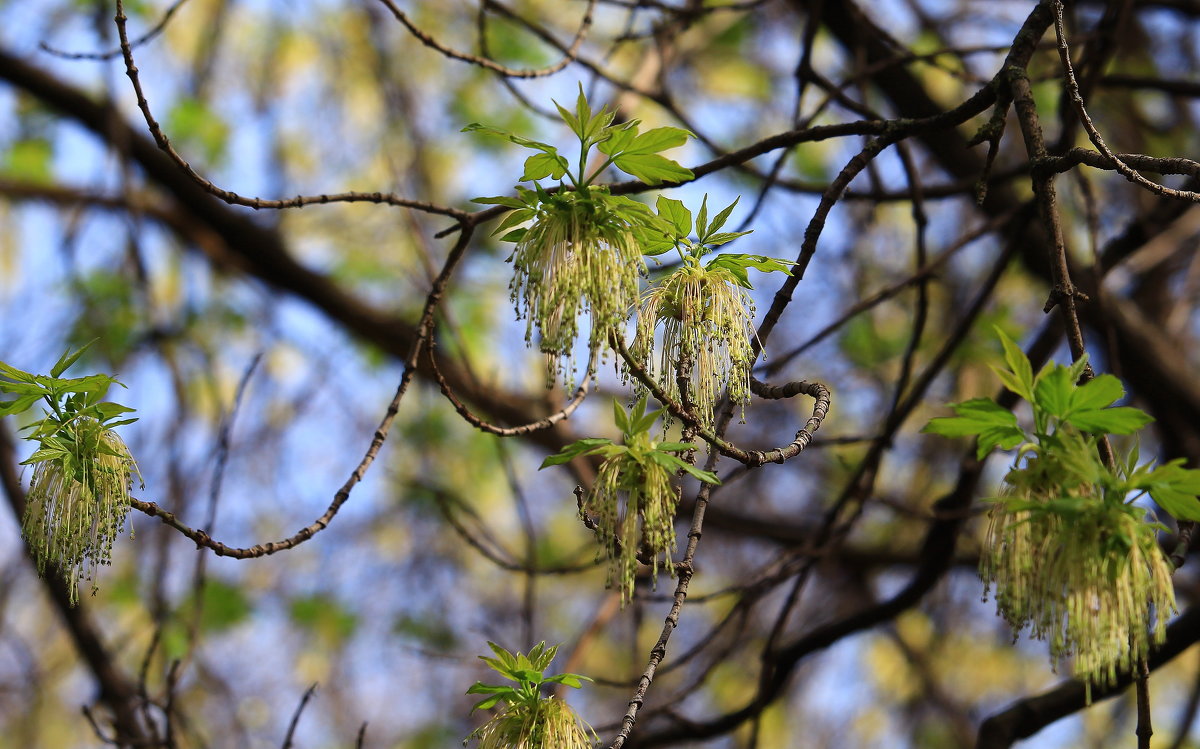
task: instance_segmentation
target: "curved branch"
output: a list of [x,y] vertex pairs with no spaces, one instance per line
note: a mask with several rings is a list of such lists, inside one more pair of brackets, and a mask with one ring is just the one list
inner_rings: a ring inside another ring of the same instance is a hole
[[563,52],[563,58],[556,63],[544,68],[529,70],[514,69],[500,64],[488,58],[457,51],[438,42],[429,34],[416,25],[392,0],[380,0],[400,23],[415,37],[426,46],[447,57],[475,65],[510,78],[532,78],[545,77],[561,71],[576,60],[580,48],[593,22],[593,12],[597,0],[587,0],[587,7],[574,38],[570,45]]
[[1116,170],[1129,180],[1158,195],[1200,203],[1200,192],[1172,189],[1147,179],[1132,168],[1111,151],[1096,127],[1086,109],[1074,71],[1064,29],[1062,0],[1054,0],[1054,26],[1058,43],[1059,56],[1063,66],[1067,93],[1083,127],[1098,151],[1111,161]]
[[138,69],[135,63],[127,30],[127,18],[124,13],[123,0],[117,0],[116,24],[127,75],[132,83],[138,106],[142,113],[150,133],[158,147],[194,182],[207,192],[227,203],[256,209],[282,209],[303,207],[307,205],[343,202],[367,202],[404,207],[433,214],[449,216],[461,222],[468,221],[470,214],[464,211],[423,201],[410,200],[390,193],[350,191],[332,194],[300,195],[294,198],[278,199],[249,198],[221,188],[198,173],[191,166],[174,148],[152,113],[142,88]]

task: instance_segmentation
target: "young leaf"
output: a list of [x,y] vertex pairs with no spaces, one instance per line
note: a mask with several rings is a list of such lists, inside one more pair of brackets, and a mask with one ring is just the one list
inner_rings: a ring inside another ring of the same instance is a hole
[[631,120],[610,130],[609,137],[597,145],[597,150],[611,157],[626,150],[637,136],[639,120]]
[[563,448],[559,453],[547,457],[538,470],[551,466],[564,464],[580,456],[604,446],[611,445],[611,440],[604,438],[586,438],[577,441]]
[[[704,242],[704,244],[713,247],[721,246],[740,237],[752,233],[752,231],[747,231],[711,234]],[[779,269],[790,275],[790,268],[792,264],[788,261],[788,270]]]
[[702,244],[708,232],[707,209],[707,192],[703,197],[701,206],[697,214],[696,221],[696,234]]
[[[725,223],[740,200],[740,195],[733,202],[714,216],[711,223],[708,227],[709,236],[707,239],[701,236],[701,241],[711,245],[716,243],[712,240],[717,236],[722,236],[716,234]],[[747,232],[740,232],[733,235],[738,237]]]
[[495,196],[491,197],[483,197],[473,198],[470,202],[487,205],[501,205],[516,209],[522,209],[527,207],[527,203],[519,199],[507,196]]
[[628,414],[621,406],[618,400],[614,399],[613,403],[614,421],[617,427],[626,435],[630,434],[630,424]]
[[525,161],[524,172],[519,181],[535,181],[549,176],[554,179],[560,179],[567,171],[569,167],[565,159],[555,152],[546,152],[532,155]]
[[675,230],[675,237],[686,237],[692,230],[692,214],[681,201],[676,200],[660,195],[657,199],[656,205],[659,216],[668,221]]
[[952,406],[957,416],[934,418],[922,429],[922,433],[931,433],[947,437],[978,436],[977,458],[981,459],[996,446],[1009,450],[1025,441],[1026,436],[1017,423],[1016,416],[988,398],[976,398]]
[[1114,407],[1116,408],[1094,409],[1079,411],[1071,414],[1064,420],[1084,432],[1112,434],[1131,434],[1155,419],[1139,409],[1130,407]]
[[59,360],[50,370],[50,376],[56,378],[76,362],[79,358],[97,339],[93,339],[85,344],[79,349],[73,353],[69,349],[63,353]]
[[648,185],[656,185],[664,183],[680,183],[692,179],[694,175],[691,170],[681,166],[677,162],[655,154],[647,154],[631,153],[627,152],[615,157],[613,162],[615,166]]
[[1073,391],[1075,386],[1067,367],[1058,365],[1038,377],[1034,387],[1034,406],[1038,408],[1055,418],[1061,419],[1067,416]]
[[1071,411],[1077,410],[1081,411],[1106,408],[1124,396],[1124,390],[1119,379],[1111,374],[1102,374],[1076,388],[1070,400]]
[[1034,380],[1030,363],[1022,350],[998,327],[993,328],[1000,339],[1005,353],[1005,359],[1009,369],[1015,379],[1010,381],[1001,376],[1007,388],[1030,403],[1034,401],[1033,390]]

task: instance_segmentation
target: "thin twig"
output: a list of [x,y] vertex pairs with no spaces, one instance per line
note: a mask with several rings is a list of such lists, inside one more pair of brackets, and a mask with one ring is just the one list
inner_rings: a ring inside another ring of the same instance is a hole
[[294,736],[300,718],[302,713],[310,699],[316,691],[318,685],[315,681],[306,690],[303,694],[293,714],[280,749],[289,749],[293,746]]
[[1158,195],[1200,203],[1200,193],[1192,191],[1172,189],[1147,179],[1132,168],[1111,151],[1096,127],[1085,107],[1074,72],[1064,28],[1063,17],[1064,10],[1062,0],[1053,0],[1054,10],[1054,26],[1057,38],[1059,56],[1063,67],[1067,93],[1083,127],[1098,151],[1111,161],[1116,170],[1129,180]]
[[158,147],[194,182],[208,193],[230,204],[259,209],[275,209],[298,208],[308,205],[341,202],[366,202],[404,207],[454,218],[461,223],[468,220],[470,214],[459,209],[403,198],[390,193],[350,191],[329,194],[301,195],[286,199],[271,199],[245,197],[235,192],[223,189],[196,172],[186,160],[177,152],[153,115],[143,90],[128,35],[123,0],[117,0],[116,24],[127,75],[132,83],[138,106],[142,113],[150,133]]
[[536,78],[549,76],[562,70],[576,60],[580,48],[593,22],[593,12],[597,0],[587,0],[587,7],[574,38],[560,60],[554,64],[543,68],[522,70],[507,67],[489,58],[465,53],[455,50],[440,43],[418,26],[391,0],[379,0],[409,32],[426,46],[447,57],[472,64],[511,78]]

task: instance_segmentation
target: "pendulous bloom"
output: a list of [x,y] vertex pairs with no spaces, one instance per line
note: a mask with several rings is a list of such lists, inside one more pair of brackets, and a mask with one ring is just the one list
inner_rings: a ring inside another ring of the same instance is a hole
[[999,612],[1017,632],[1028,625],[1035,638],[1048,640],[1052,659],[1074,656],[1074,674],[1089,684],[1115,685],[1119,673],[1129,673],[1149,652],[1151,646],[1163,642],[1168,618],[1176,609],[1169,562],[1157,542],[1156,525],[1143,521],[1144,509],[1105,495],[1094,483],[1055,482],[1068,471],[1053,457],[1031,456],[1007,475],[1005,495],[997,499],[991,512],[980,573],[989,586],[994,585]]
[[78,599],[78,582],[83,579],[94,580],[97,567],[109,564],[113,542],[124,527],[130,507],[129,498],[135,476],[141,479],[135,461],[119,435],[92,419],[80,417],[70,424],[74,439],[68,454],[37,462],[27,497],[22,526],[24,536],[34,554],[39,571],[43,573],[49,563],[58,566],[69,587],[72,604]]
[[533,343],[536,330],[539,349],[550,357],[551,380],[556,370],[568,376],[574,368],[571,360],[581,313],[589,313],[591,326],[589,348],[596,351],[606,344],[609,334],[621,329],[637,299],[639,277],[646,269],[629,221],[601,200],[589,200],[589,189],[553,195],[539,205],[533,221],[518,242],[513,256],[514,276],[509,289],[519,317],[527,319],[526,342]]
[[[688,382],[688,398],[694,412],[706,426],[712,426],[714,406],[727,386],[731,402],[745,405],[750,399],[750,371],[754,356],[751,343],[754,335],[751,323],[754,307],[729,269],[718,267],[704,268],[695,257],[685,256],[683,266],[643,295],[631,352],[673,399],[680,400],[678,379],[680,364],[687,362],[683,374]],[[664,332],[657,362],[653,356],[655,332],[661,326]]]
[[669,568],[671,554],[677,549],[673,523],[679,495],[672,484],[673,469],[652,457],[655,446],[646,433],[637,433],[627,439],[627,451],[608,458],[601,467],[581,510],[594,517],[598,535],[609,562],[608,583],[619,586],[623,603],[631,597],[640,556],[651,555],[655,577],[661,563]]
[[506,709],[492,718],[469,737],[478,740],[478,749],[591,749],[594,745],[589,735],[590,729],[573,709],[564,701],[555,696],[530,702],[520,701],[509,703]]

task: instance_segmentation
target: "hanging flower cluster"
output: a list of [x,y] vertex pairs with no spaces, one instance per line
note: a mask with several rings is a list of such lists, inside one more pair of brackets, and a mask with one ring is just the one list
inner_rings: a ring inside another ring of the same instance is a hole
[[79,580],[95,580],[97,568],[109,564],[114,540],[125,527],[134,480],[141,478],[135,461],[114,428],[137,420],[121,417],[134,409],[100,399],[112,384],[121,384],[108,374],[66,379],[58,377],[81,356],[85,348],[63,354],[48,376],[33,375],[0,362],[0,392],[16,395],[16,399],[0,403],[0,415],[21,413],[40,400],[46,407],[43,418],[24,427],[25,439],[37,442],[39,447],[22,465],[35,465],[21,526],[40,573],[54,565],[69,586],[71,603],[77,602]]
[[579,689],[588,677],[570,673],[544,676],[559,647],[547,648],[545,642],[540,643],[527,654],[512,653],[494,643],[488,642],[496,658],[479,656],[489,667],[514,684],[489,685],[478,681],[468,689],[467,694],[488,694],[471,709],[489,709],[502,703],[503,709],[470,735],[464,744],[474,739],[479,749],[592,749],[596,734],[566,702],[553,696],[543,698],[540,693],[542,684],[560,684]]
[[572,355],[578,332],[578,319],[582,313],[590,316],[589,349],[596,350],[605,344],[610,334],[618,334],[637,298],[639,278],[646,270],[639,246],[625,212],[613,208],[612,197],[595,187],[538,197],[533,211],[531,224],[520,236],[513,256],[514,274],[510,288],[519,316],[527,319],[526,342],[532,344],[537,332],[537,345],[564,374],[574,371]]
[[1096,460],[1077,460],[1096,451],[1081,435],[1060,433],[1060,437],[1077,444],[1039,456],[1027,451],[1022,464],[1008,472],[1004,495],[994,501],[979,569],[987,587],[995,586],[998,611],[1017,632],[1028,626],[1035,638],[1047,640],[1052,660],[1074,656],[1074,673],[1089,684],[1114,685],[1120,673],[1128,673],[1148,655],[1151,645],[1163,642],[1168,617],[1176,611],[1170,565],[1157,540],[1158,524],[1144,522],[1145,509],[1105,495],[1101,473],[1105,468]]
[[1035,638],[1047,640],[1052,662],[1073,655],[1075,675],[1089,685],[1112,685],[1146,658],[1152,646],[1163,642],[1168,618],[1176,611],[1170,565],[1156,538],[1161,525],[1146,521],[1146,510],[1134,502],[1146,495],[1179,520],[1200,520],[1200,471],[1183,468],[1181,459],[1161,466],[1139,464],[1136,448],[1125,461],[1110,466],[1101,460],[1098,444],[1103,434],[1132,434],[1152,420],[1142,410],[1111,406],[1125,394],[1118,378],[1105,374],[1078,385],[1088,361],[1083,356],[1069,367],[1049,364],[1035,375],[1024,353],[999,330],[1008,368],[996,370],[1007,388],[1031,403],[1033,418],[1032,436],[1019,425],[1014,414],[990,399],[979,398],[953,405],[957,416],[932,419],[925,431],[952,437],[977,435],[980,460],[996,447],[1019,450],[1000,497],[994,499],[979,568],[987,591],[994,587],[998,611],[1017,632],[1028,626]]
[[[518,186],[518,197],[503,196],[478,198],[474,202],[499,205],[512,209],[496,230],[503,240],[515,242],[513,279],[510,288],[517,315],[527,321],[526,341],[550,356],[549,379],[551,385],[557,372],[569,379],[574,369],[571,357],[579,331],[578,320],[583,313],[590,316],[589,349],[594,352],[604,347],[612,335],[619,335],[637,300],[639,278],[646,270],[641,250],[647,238],[660,233],[660,221],[646,205],[592,184],[610,165],[650,184],[691,179],[693,173],[659,153],[685,143],[690,133],[677,127],[659,127],[640,133],[637,119],[613,126],[614,112],[592,112],[581,89],[573,112],[558,106],[561,117],[579,139],[580,147],[575,169],[553,146],[474,123],[463,129],[501,136],[537,152],[526,160],[521,181],[532,181],[534,190]],[[606,158],[595,169],[588,171],[589,155],[593,147]],[[561,181],[558,187],[549,192],[537,182],[545,177]]]
[[678,500],[678,492],[671,480],[676,471],[683,471],[706,483],[718,484],[719,480],[711,472],[700,470],[673,453],[695,450],[694,443],[658,442],[651,439],[650,431],[661,414],[661,410],[646,413],[646,400],[644,396],[628,413],[614,401],[615,420],[623,435],[623,445],[618,445],[605,438],[587,438],[573,443],[545,460],[541,467],[563,464],[577,457],[596,453],[605,459],[579,510],[593,525],[609,565],[608,584],[619,588],[623,604],[633,595],[637,567],[642,562],[652,565],[655,577],[661,563],[670,569],[670,557],[676,547],[673,523]]
[[77,597],[76,580],[94,580],[97,567],[109,564],[114,540],[124,529],[130,506],[129,500],[135,477],[141,480],[136,464],[120,437],[94,419],[84,417],[75,420],[67,431],[74,433],[62,440],[70,447],[56,458],[44,455],[45,447],[28,462],[36,462],[22,524],[23,533],[35,556],[39,572],[44,573],[48,562],[57,565],[70,586],[73,603]]
[[[687,401],[702,424],[711,426],[717,401],[727,388],[730,401],[744,406],[750,400],[750,372],[754,359],[752,318],[755,310],[746,289],[751,289],[747,269],[789,273],[790,262],[758,255],[722,254],[702,264],[702,258],[716,248],[750,232],[720,232],[736,204],[736,200],[707,222],[707,195],[695,219],[696,241],[689,238],[692,228],[692,214],[681,202],[660,196],[657,211],[670,230],[645,251],[652,256],[676,249],[682,264],[658,284],[650,287],[643,295],[631,353],[672,399],[682,400],[678,385],[681,377],[688,383]],[[657,361],[654,356],[656,330],[663,330]]]

